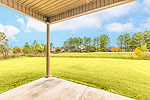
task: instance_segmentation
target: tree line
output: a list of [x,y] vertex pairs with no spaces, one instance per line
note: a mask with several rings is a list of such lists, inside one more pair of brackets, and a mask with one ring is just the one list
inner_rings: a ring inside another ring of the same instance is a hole
[[[132,35],[128,34],[120,35],[117,39],[117,47],[111,46],[110,45],[110,37],[109,37],[105,34],[99,36],[92,39],[91,37],[83,37],[85,38],[78,37],[70,38],[65,41],[62,47],[54,47],[53,43],[50,43],[50,47],[52,52],[57,52],[55,53],[62,52],[100,52],[98,51],[105,52],[111,51],[114,52],[127,52],[134,51],[137,47],[141,47],[145,45],[148,50],[150,50],[150,31],[147,31],[143,32],[139,32]],[[25,43],[23,47],[19,48],[21,47],[16,46],[12,48],[9,48],[8,44],[8,40],[6,37],[5,33],[0,32],[0,55],[3,55],[3,57],[7,57],[9,53],[17,54],[21,53],[26,55],[27,54],[33,54],[35,55],[40,54],[44,54],[45,56],[46,50],[46,45],[44,44],[39,44],[35,39],[32,44],[30,44],[27,42]]]
[[[2,55],[3,58],[8,58],[9,55],[11,57],[17,55],[15,56],[26,55],[39,55],[39,53],[41,57],[41,55],[45,56],[46,54],[46,45],[44,44],[39,44],[35,39],[32,44],[30,44],[27,42],[25,43],[23,47],[20,47],[16,46],[12,48],[9,48],[8,41],[10,41],[6,38],[6,34],[2,32],[0,32],[0,59]],[[50,43],[51,50],[53,47],[53,43]],[[14,54],[16,55],[11,55]]]
[[[93,52],[100,51],[102,52],[111,51],[112,48],[113,50],[113,46],[110,46],[110,37],[109,37],[105,34],[102,35],[98,37],[93,38],[93,39],[90,37],[86,37],[82,38],[80,37],[70,38],[66,40],[61,48],[62,49],[65,51],[78,52],[84,51],[87,52]],[[147,44],[147,48],[150,49],[150,31],[146,31],[144,32],[139,32],[132,35],[132,36],[129,34],[120,35],[117,39],[117,44],[116,42],[117,46],[117,51],[122,52],[127,52],[134,51],[137,47],[141,47],[143,45]]]
[[61,47],[65,50],[63,51],[79,52],[84,51],[88,52],[101,51],[105,51],[109,45],[110,41],[108,36],[104,34],[104,35],[99,36],[101,37],[97,37],[93,39],[91,37],[87,37],[81,38],[80,37],[70,38],[65,41],[63,47]]

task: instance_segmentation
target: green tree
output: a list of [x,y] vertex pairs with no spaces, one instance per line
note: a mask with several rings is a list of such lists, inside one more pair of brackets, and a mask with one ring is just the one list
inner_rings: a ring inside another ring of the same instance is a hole
[[83,44],[84,50],[85,50],[88,44],[88,40],[87,37],[84,37],[83,40]]
[[79,48],[80,53],[82,49],[82,47],[83,39],[79,37],[78,40]]
[[96,49],[97,52],[99,48],[99,37],[95,37],[93,40],[93,45]]
[[15,46],[12,50],[13,53],[16,54],[20,53],[21,51],[21,49],[19,47]]
[[50,43],[50,49],[51,51],[54,45],[52,44],[54,43]]
[[75,43],[73,38],[69,38],[68,41],[68,46],[69,50],[73,52],[75,48]]
[[56,53],[58,53],[62,50],[58,47],[56,47],[55,50]]
[[121,53],[122,52],[124,44],[124,40],[125,40],[123,35],[120,35],[117,39],[118,43],[117,42],[118,47],[121,49]]
[[8,39],[6,37],[5,33],[0,32],[0,53],[2,53],[3,57],[6,58],[7,57],[9,52],[8,43]]
[[30,46],[27,41],[23,47],[22,52],[25,54],[29,54],[30,52]]
[[87,52],[89,52],[91,48],[92,39],[89,37],[84,37],[83,39],[84,43],[83,41],[84,50]]
[[145,33],[140,32],[133,34],[133,37],[132,37],[135,41],[136,48],[137,47],[139,47],[143,44],[144,34]]
[[125,51],[129,51],[130,47],[129,49],[130,43],[130,35],[128,34],[124,34],[124,41]]
[[143,44],[147,44],[147,48],[150,49],[150,31],[145,31]]
[[43,52],[45,56],[46,54],[46,48],[47,48],[45,44],[42,44]]
[[108,36],[104,34],[105,35],[101,35],[100,38],[100,50],[103,52],[107,50],[109,45],[110,41]]
[[135,38],[133,37],[131,38],[130,39],[130,44],[129,48],[133,51],[137,48],[137,42]]
[[68,41],[65,41],[63,47],[64,47],[64,51],[68,51],[69,47],[68,46]]
[[38,44],[38,43],[35,39],[30,48],[30,53],[32,54],[36,54],[44,52],[43,51],[42,45],[40,44]]

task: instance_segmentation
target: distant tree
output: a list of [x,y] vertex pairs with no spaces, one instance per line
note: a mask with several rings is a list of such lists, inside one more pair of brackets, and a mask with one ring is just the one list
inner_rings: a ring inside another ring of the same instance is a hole
[[97,52],[99,48],[99,37],[95,37],[93,40],[93,45],[96,49]]
[[0,32],[0,53],[2,53],[3,57],[6,58],[7,57],[9,52],[8,43],[8,39],[6,37],[5,33]]
[[0,44],[0,52],[3,56],[4,58],[5,56],[6,48],[4,44]]
[[50,43],[50,49],[51,51],[54,45],[52,44],[54,43]]
[[147,48],[150,49],[150,31],[145,31],[143,44],[147,44]]
[[80,53],[82,48],[83,39],[79,37],[78,40],[79,48]]
[[68,41],[68,49],[73,52],[75,48],[75,42],[73,38],[69,38]]
[[108,36],[104,34],[105,35],[101,35],[100,38],[100,50],[103,52],[107,50],[109,45],[110,41]]
[[30,52],[30,46],[27,41],[23,47],[22,52],[25,54],[29,54]]
[[83,43],[84,51],[88,45],[88,39],[89,38],[85,37],[83,39]]
[[136,45],[137,42],[135,38],[133,37],[131,38],[130,39],[130,44],[129,48],[133,51],[137,48],[137,43]]
[[56,47],[55,50],[56,53],[58,53],[62,50],[58,47]]
[[16,46],[12,49],[12,52],[15,54],[17,54],[21,52],[21,48],[20,48]]
[[93,40],[93,46],[96,47],[96,42],[97,42],[95,37]]
[[37,45],[38,43],[35,39],[31,46]]
[[130,43],[130,35],[128,34],[124,34],[124,41],[125,51],[129,51],[130,47],[129,49]]
[[92,40],[90,36],[88,39],[88,49],[87,47],[88,50],[86,51],[90,51],[91,50],[91,46]]
[[46,47],[47,49],[46,45],[43,45],[43,52],[46,56]]
[[140,47],[143,43],[144,35],[144,33],[140,32],[133,34],[132,38],[135,40],[135,45],[136,47]]
[[84,49],[86,52],[90,52],[92,40],[90,37],[84,37],[83,39],[84,43],[83,41]]
[[35,39],[30,48],[30,53],[32,54],[36,54],[44,52],[43,51],[42,45],[40,44],[38,44],[38,43]]
[[38,53],[42,53],[43,52],[43,48],[41,44],[37,44],[36,47],[36,49]]
[[120,35],[117,39],[118,43],[117,44],[118,46],[121,50],[122,53],[124,43],[124,39],[125,40],[123,35]]
[[90,49],[90,52],[96,52],[96,48],[93,44]]
[[63,47],[64,47],[64,51],[68,51],[69,47],[68,46],[68,41],[65,41]]

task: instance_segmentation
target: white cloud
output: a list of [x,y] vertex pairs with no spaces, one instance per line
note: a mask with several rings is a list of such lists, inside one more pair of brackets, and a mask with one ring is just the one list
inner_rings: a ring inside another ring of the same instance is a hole
[[100,21],[100,20],[97,16],[93,15],[95,16],[84,16],[80,17],[70,20],[62,22],[52,25],[52,31],[61,30],[74,30],[72,31],[76,30],[90,27],[95,27],[99,28],[101,26]]
[[143,0],[143,3],[141,5],[144,9],[143,8],[144,12],[145,12],[149,14],[150,10],[150,0]]
[[109,32],[119,32],[117,33],[126,32],[132,32],[139,31],[139,29],[134,27],[133,23],[128,23],[124,24],[118,23],[113,23],[106,25],[106,28],[105,29]]
[[139,7],[140,5],[141,4],[137,1],[133,1],[135,2],[132,2],[118,6],[104,10],[103,14],[104,14],[106,18],[107,16],[110,17],[119,17],[130,14],[130,12],[136,11]]
[[25,23],[23,18],[18,18],[17,21],[18,22],[22,24],[23,26]]
[[150,17],[146,18],[148,19],[144,19],[146,20],[140,25],[141,29],[142,31],[142,29],[146,30],[150,30]]
[[133,12],[132,8],[133,9],[139,5],[139,2],[135,1],[136,2],[133,2],[119,6],[104,10],[100,12],[95,13],[80,17],[70,20],[59,23],[52,25],[52,29],[53,31],[60,30],[75,30],[91,27],[102,28],[102,24],[105,24],[103,23],[109,21],[113,18],[115,17],[119,17],[129,14],[132,10]]
[[16,35],[21,31],[19,29],[14,26],[10,25],[7,25],[5,26],[0,23],[0,32],[2,32],[6,33],[7,38],[11,39],[15,39],[15,35]]
[[43,23],[35,20],[31,18],[27,17],[27,22],[25,31],[27,32],[31,32],[33,29],[35,31],[46,32],[46,25]]
[[135,27],[133,23],[128,23],[124,24],[118,23],[113,23],[105,25],[105,30],[107,30],[109,32],[119,32],[117,33],[126,32],[142,32],[146,30],[149,30],[150,28],[150,17],[149,17],[143,21],[144,22],[140,24],[139,27]]

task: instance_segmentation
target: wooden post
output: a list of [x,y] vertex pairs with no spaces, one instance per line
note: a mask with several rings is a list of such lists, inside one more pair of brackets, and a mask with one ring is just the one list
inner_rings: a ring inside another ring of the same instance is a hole
[[47,45],[46,52],[46,77],[45,75],[46,78],[50,77],[50,25],[51,24],[47,23],[47,42],[46,47]]

